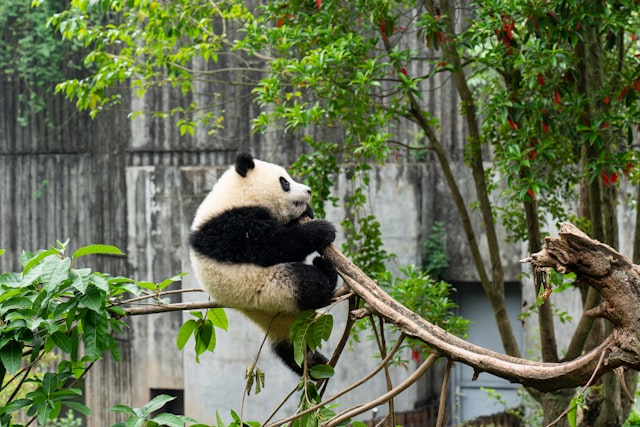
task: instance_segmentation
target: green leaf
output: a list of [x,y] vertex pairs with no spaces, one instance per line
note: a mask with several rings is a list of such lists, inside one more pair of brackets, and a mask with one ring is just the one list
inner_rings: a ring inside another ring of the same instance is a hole
[[217,427],[226,427],[226,425],[222,419],[222,418],[219,413],[220,412],[216,410],[216,419]]
[[69,271],[71,264],[71,259],[67,258],[61,259],[57,257],[50,257],[43,264],[43,268],[41,278],[45,290],[52,293],[57,287],[69,277]]
[[110,408],[110,411],[114,412],[118,412],[128,414],[133,416],[137,415],[135,411],[131,408],[125,405],[115,405]]
[[45,394],[49,396],[57,389],[57,375],[51,372],[46,372],[42,379],[42,389]]
[[94,286],[88,286],[85,294],[79,297],[80,302],[86,307],[95,312],[101,312],[103,308],[105,302],[106,296],[101,290]]
[[315,365],[309,369],[311,376],[315,379],[321,379],[330,378],[334,376],[335,372],[332,366],[326,365]]
[[154,397],[154,398],[141,408],[143,414],[146,416],[158,410],[164,406],[168,402],[175,399],[177,397],[161,394]]
[[82,340],[85,345],[85,354],[93,361],[97,360],[100,358],[103,347],[103,343],[107,334],[107,318],[99,316],[91,312],[87,312],[82,322],[84,328],[84,332],[82,335]]
[[107,335],[108,341],[109,341],[109,345],[108,350],[109,350],[114,361],[118,363],[121,361],[122,355],[121,350],[116,339],[111,335]]
[[185,273],[181,273],[165,280],[157,284],[157,289],[161,291],[171,284],[182,280],[182,277],[187,274]]
[[156,288],[156,284],[152,282],[146,281],[141,281],[137,282],[138,287],[153,291],[155,292],[157,290]]
[[[21,282],[22,278],[21,274],[16,272],[9,272],[11,273],[0,274],[0,285],[2,285],[11,288],[16,288],[21,286]],[[6,299],[5,292],[0,293],[0,298]],[[18,292],[22,292],[19,289]]]
[[0,407],[0,414],[8,414],[14,412],[30,405],[34,402],[30,399],[18,399],[13,401],[6,405]]
[[302,311],[294,321],[291,328],[290,337],[294,350],[294,359],[301,367],[307,347],[313,351],[321,347],[322,341],[329,338],[333,325],[333,316],[325,314],[318,316],[314,310]]
[[228,321],[225,310],[221,308],[212,308],[207,311],[207,318],[212,321],[213,325],[217,327],[226,331],[228,330]]
[[30,259],[26,264],[23,269],[23,277],[36,265],[45,258],[52,255],[57,255],[60,253],[53,248],[48,250],[42,251]]
[[333,317],[327,314],[323,314],[315,319],[312,324],[311,332],[313,333],[313,341],[309,340],[307,341],[312,343],[313,345],[310,344],[310,348],[313,352],[316,349],[321,347],[321,342],[329,339],[332,331],[333,325]]
[[311,320],[315,314],[315,310],[308,310],[300,313],[291,326],[290,334],[290,338],[294,351],[294,360],[298,366],[302,366],[302,365],[307,347],[307,337],[311,322]]
[[89,283],[93,285],[97,288],[106,293],[109,292],[109,284],[107,280],[99,275],[98,273],[94,273],[89,276]]
[[65,353],[70,353],[72,348],[71,339],[64,333],[59,331],[52,334],[51,338],[55,345],[59,348]]
[[570,409],[567,414],[567,420],[570,426],[571,427],[576,427],[577,423],[577,411],[578,407],[584,405],[585,399],[585,395],[582,393],[578,393],[570,402]]
[[76,289],[83,294],[85,293],[89,283],[89,279],[91,270],[89,269],[72,269],[70,272],[71,286]]
[[29,309],[33,306],[33,301],[23,296],[18,296],[11,298],[3,303],[0,307],[0,314],[3,315],[11,310],[22,310]]
[[197,421],[189,417],[177,415],[169,413],[162,413],[151,419],[151,421],[155,422],[162,426],[175,427],[184,427],[187,422],[191,423]]
[[57,409],[53,406],[51,402],[47,401],[43,403],[38,405],[37,406],[37,418],[40,425],[44,425],[48,419],[53,418],[55,410]]
[[82,256],[98,254],[99,255],[116,255],[121,256],[125,255],[120,249],[114,246],[110,245],[97,244],[93,244],[79,248],[73,253],[72,258],[76,259],[82,257]]
[[188,341],[193,332],[197,325],[196,321],[192,319],[189,319],[182,325],[178,333],[177,340],[177,345],[178,349],[182,350]]
[[213,324],[210,320],[206,319],[201,323],[196,331],[195,338],[196,339],[195,348],[196,356],[203,354],[206,350],[212,351],[215,347],[216,339]]
[[573,400],[572,398],[570,405],[570,409],[567,414],[567,423],[568,421],[570,427],[576,427],[577,417],[577,406],[574,398]]
[[71,400],[65,400],[64,405],[86,416],[90,416],[91,414],[91,410],[85,405],[79,402]]
[[10,340],[5,346],[0,349],[0,360],[6,369],[7,373],[14,375],[20,368],[22,356],[22,346],[19,342],[15,340]]

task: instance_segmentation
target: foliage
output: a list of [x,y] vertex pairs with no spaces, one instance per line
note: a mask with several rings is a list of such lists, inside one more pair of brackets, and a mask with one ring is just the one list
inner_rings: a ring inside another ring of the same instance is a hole
[[[120,306],[132,294],[137,297],[147,292],[146,298],[158,297],[157,292],[181,277],[177,276],[156,284],[145,282],[136,283],[129,278],[109,275],[78,266],[83,257],[91,255],[124,255],[118,248],[107,245],[90,245],[79,248],[68,256],[68,241],[35,253],[23,252],[20,256],[23,271],[0,274],[0,374],[1,382],[0,423],[4,426],[15,426],[15,416],[22,411],[32,421],[43,425],[59,417],[64,407],[85,415],[90,415],[90,409],[75,399],[83,393],[75,384],[108,352],[117,363],[120,359],[120,351],[116,339],[125,326],[121,318],[125,313]],[[60,358],[50,358],[54,350],[62,354]],[[67,419],[69,425],[74,425],[73,420]]]
[[212,351],[215,349],[216,339],[215,328],[217,327],[226,331],[228,327],[228,322],[225,311],[219,307],[206,310],[206,316],[198,311],[193,311],[189,313],[196,319],[189,319],[182,325],[178,333],[177,340],[177,345],[178,349],[183,350],[189,339],[193,334],[196,359],[199,363],[199,356],[208,351]]
[[51,92],[56,84],[70,77],[69,72],[77,69],[70,57],[78,47],[76,43],[62,42],[54,30],[46,25],[47,19],[53,14],[62,10],[67,2],[55,0],[46,1],[41,7],[32,8],[33,0],[0,0],[0,7],[0,70],[3,70],[3,80],[20,88],[21,92],[17,101],[17,119],[20,126],[27,126],[31,114],[44,111],[46,103],[45,96]]
[[[167,413],[154,414],[167,403],[176,398],[162,394],[155,397],[141,408],[133,408],[123,405],[117,405],[111,408],[112,411],[123,413],[130,416],[126,422],[116,424],[112,427],[124,427],[137,426],[156,427],[160,426],[177,427],[182,427],[187,423],[197,423],[197,421],[189,417]],[[193,426],[207,427],[202,424],[190,424]]]
[[431,276],[435,277],[439,277],[449,265],[449,259],[445,247],[446,230],[443,223],[439,221],[435,221],[429,234],[423,245],[423,268],[430,273]]
[[[176,89],[176,93],[193,93],[194,87],[193,74],[198,71],[193,66],[193,61],[196,57],[204,63],[217,62],[225,34],[216,28],[216,21],[230,19],[241,19],[247,13],[241,3],[235,4],[222,2],[218,4],[203,0],[195,1],[184,0],[166,3],[136,0],[129,1],[109,0],[90,1],[86,0],[72,0],[67,9],[53,16],[50,22],[65,39],[78,41],[91,51],[85,58],[85,66],[96,71],[83,78],[68,80],[58,85],[57,90],[76,100],[77,107],[81,110],[89,110],[93,117],[104,109],[121,103],[123,92],[112,90],[126,83],[135,96],[142,96],[152,87],[167,86]],[[179,133],[193,135],[197,126],[202,124],[212,133],[220,126],[220,116],[193,102],[173,107],[170,111],[157,111],[152,115],[162,118],[172,115],[178,117]],[[133,117],[144,112],[138,111],[133,113]]]
[[307,310],[300,313],[292,325],[290,333],[290,339],[294,349],[294,360],[299,366],[303,366],[303,362],[307,350],[314,352],[322,347],[322,341],[328,340],[333,327],[333,317],[328,314],[317,315],[315,310]]
[[534,198],[541,210],[540,217],[546,212],[559,219],[568,218],[567,201],[576,201],[577,187],[582,180],[601,180],[606,188],[630,174],[637,163],[636,153],[632,148],[634,128],[640,123],[640,60],[637,55],[639,48],[635,33],[639,22],[636,1],[622,1],[611,3],[550,1],[541,6],[531,2],[491,2],[476,3],[477,18],[465,33],[466,46],[463,53],[471,63],[471,78],[477,85],[477,101],[483,114],[482,133],[484,140],[495,148],[494,171],[501,181],[506,180],[507,188],[501,191],[506,204],[500,207],[503,220],[515,237],[523,239],[521,203]]
[[[406,307],[429,322],[439,326],[451,333],[465,338],[470,321],[454,314],[457,306],[450,296],[455,290],[452,285],[444,281],[435,280],[428,271],[424,271],[414,266],[405,266],[400,269],[400,274],[395,276],[388,271],[379,276],[380,286],[394,299],[400,302]],[[430,349],[421,342],[410,338],[407,345],[412,349],[412,358],[418,360],[430,353]]]
[[[120,312],[110,302],[106,296],[118,298],[131,289],[131,281],[94,272],[87,268],[73,268],[79,257],[95,253],[110,254],[122,254],[116,247],[97,245],[80,248],[70,257],[66,256],[67,244],[58,242],[58,246],[35,253],[23,253],[20,258],[23,268],[22,273],[7,273],[0,275],[0,314],[2,321],[0,332],[0,352],[2,388],[13,390],[0,409],[0,417],[3,425],[11,425],[12,414],[21,409],[26,410],[27,416],[36,418],[40,424],[57,417],[63,407],[71,408],[85,415],[89,413],[89,409],[74,400],[81,392],[74,384],[95,361],[99,360],[104,352],[109,352],[115,360],[119,360],[120,352],[114,336],[122,331],[123,324],[119,317]],[[31,372],[42,357],[55,348],[65,354],[65,359],[59,362],[55,370],[37,376]],[[32,390],[22,398],[18,398],[21,387],[26,383],[31,383]]]

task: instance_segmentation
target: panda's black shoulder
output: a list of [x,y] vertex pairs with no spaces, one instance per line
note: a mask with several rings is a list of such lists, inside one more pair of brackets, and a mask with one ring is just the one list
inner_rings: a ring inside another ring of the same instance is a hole
[[256,262],[256,249],[261,249],[253,247],[257,242],[263,241],[279,227],[277,220],[267,209],[257,206],[230,209],[210,218],[199,227],[191,232],[189,239],[190,246],[197,252],[210,258],[221,261],[241,263],[246,262]]

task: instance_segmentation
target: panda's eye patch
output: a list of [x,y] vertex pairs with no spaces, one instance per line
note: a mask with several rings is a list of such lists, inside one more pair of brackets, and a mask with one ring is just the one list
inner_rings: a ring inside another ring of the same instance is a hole
[[290,190],[290,183],[286,178],[282,177],[280,177],[279,180],[281,187],[284,192],[289,192]]

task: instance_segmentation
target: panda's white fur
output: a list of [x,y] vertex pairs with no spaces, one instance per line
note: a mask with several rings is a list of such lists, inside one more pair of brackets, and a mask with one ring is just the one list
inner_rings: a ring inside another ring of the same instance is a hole
[[[309,187],[293,180],[284,168],[274,164],[254,159],[249,154],[239,154],[235,164],[222,175],[197,210],[191,229],[190,255],[195,274],[205,290],[218,302],[225,306],[238,309],[267,332],[275,351],[291,369],[300,374],[301,368],[295,364],[289,337],[290,325],[301,310],[326,306],[336,285],[337,275],[332,263],[323,257],[316,257],[312,266],[303,262],[307,256],[332,242],[335,237],[335,228],[328,221],[316,220],[300,224],[297,220],[304,216],[311,216]],[[325,362],[323,355],[309,353],[311,365]]]

